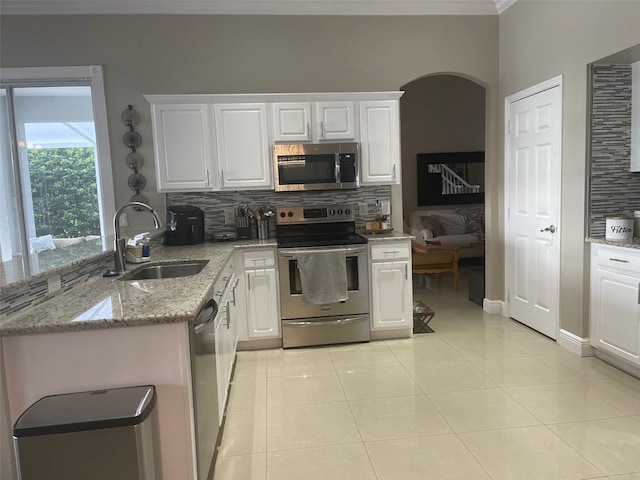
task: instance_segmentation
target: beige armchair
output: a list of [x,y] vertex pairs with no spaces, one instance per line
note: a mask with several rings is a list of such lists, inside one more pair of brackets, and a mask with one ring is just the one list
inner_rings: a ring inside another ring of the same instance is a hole
[[421,245],[412,239],[412,264],[413,274],[437,274],[440,280],[440,274],[450,272],[453,274],[454,284],[454,290],[459,291],[459,271],[458,267],[459,257],[457,246],[444,246],[437,242],[428,242],[425,246]]

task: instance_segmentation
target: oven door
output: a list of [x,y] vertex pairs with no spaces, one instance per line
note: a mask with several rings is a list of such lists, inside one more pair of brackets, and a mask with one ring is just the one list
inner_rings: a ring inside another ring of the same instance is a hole
[[[356,246],[324,247],[292,248],[282,248],[278,250],[281,310],[282,320],[369,314],[369,306],[368,255],[366,244]],[[303,302],[300,276],[298,271],[296,254],[316,250],[330,250],[345,250],[346,256],[348,299],[340,302],[322,305],[308,305]]]

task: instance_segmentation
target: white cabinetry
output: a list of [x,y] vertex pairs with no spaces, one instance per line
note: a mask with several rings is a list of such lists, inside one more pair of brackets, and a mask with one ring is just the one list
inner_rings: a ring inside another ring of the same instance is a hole
[[412,279],[410,259],[410,242],[405,240],[396,242],[373,242],[370,247],[371,271],[372,330],[399,329],[412,328]]
[[218,396],[218,418],[221,425],[226,405],[235,357],[237,342],[237,326],[240,319],[236,315],[234,303],[235,291],[239,283],[235,275],[235,265],[232,258],[225,266],[214,286],[214,298],[218,305],[218,312],[214,320],[215,330],[216,365]]
[[279,297],[276,267],[276,252],[272,249],[263,249],[244,252],[245,286],[246,298],[247,340],[252,340],[268,338],[277,338],[281,336],[280,327],[280,319],[278,301]]
[[292,102],[294,103],[273,103],[272,108],[274,142],[289,142],[293,143],[304,142],[308,142],[312,140],[311,128],[312,114],[311,103]]
[[220,181],[219,188],[225,190],[232,190],[258,188],[269,188],[273,186],[270,163],[267,105],[263,103],[253,104],[218,104],[214,105],[215,113],[215,130],[217,161],[219,168]]
[[276,103],[272,104],[274,138],[275,142],[339,141],[357,139],[356,105],[355,101],[325,101],[321,102],[298,102]]
[[152,104],[151,109],[154,146],[156,157],[156,167],[158,192],[183,191],[204,191],[213,189],[211,177],[216,171],[212,161],[213,146],[211,142],[212,133],[209,104]]
[[363,101],[359,102],[360,124],[361,166],[361,185],[376,184],[400,184],[400,133],[398,100],[376,100],[374,101]]
[[591,344],[630,362],[640,366],[640,250],[592,244],[591,263],[591,297],[590,302]]

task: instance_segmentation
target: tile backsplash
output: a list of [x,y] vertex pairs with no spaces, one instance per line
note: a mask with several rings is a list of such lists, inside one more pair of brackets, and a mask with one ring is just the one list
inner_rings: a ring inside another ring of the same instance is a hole
[[[373,218],[375,214],[376,201],[390,201],[390,186],[378,186],[376,187],[362,187],[356,190],[342,190],[311,192],[293,192],[277,193],[271,190],[267,191],[198,192],[192,193],[173,193],[167,195],[167,205],[192,205],[201,208],[205,213],[205,228],[206,236],[210,238],[214,233],[235,226],[224,224],[224,209],[231,208],[246,204],[252,209],[263,206],[268,206],[272,208],[299,205],[332,204],[353,204],[356,215],[356,229],[364,229],[364,222]],[[357,207],[359,203],[367,203],[368,215],[363,217],[359,216]],[[270,236],[274,237],[275,227],[275,221],[270,221]]]
[[588,235],[593,237],[604,236],[606,216],[625,215],[632,216],[634,210],[640,210],[640,173],[630,172],[631,116],[631,65],[594,65],[592,69],[591,140],[591,148]]

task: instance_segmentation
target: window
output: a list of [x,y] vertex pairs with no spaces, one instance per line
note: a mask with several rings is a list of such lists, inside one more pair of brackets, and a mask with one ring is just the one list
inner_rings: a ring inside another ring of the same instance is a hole
[[0,69],[0,253],[4,262],[28,259],[30,273],[40,272],[105,251],[113,234],[114,200],[101,66],[83,67]]

